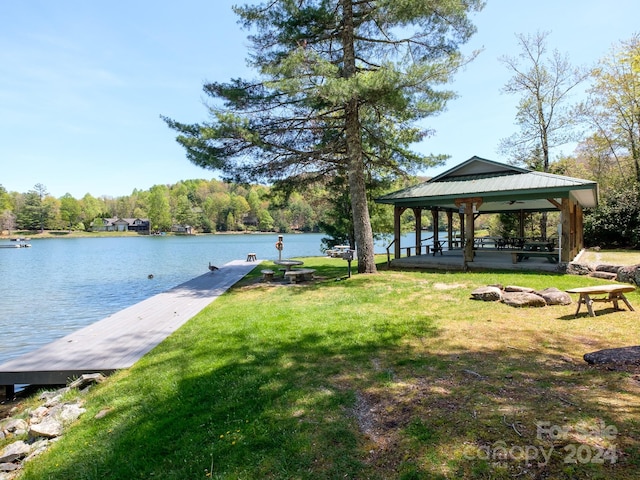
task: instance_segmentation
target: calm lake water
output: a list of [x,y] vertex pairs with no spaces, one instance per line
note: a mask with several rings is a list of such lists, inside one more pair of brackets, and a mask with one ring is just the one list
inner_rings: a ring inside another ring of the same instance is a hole
[[[32,248],[0,248],[0,276],[3,288],[0,297],[0,363],[32,350],[152,296],[207,272],[209,262],[219,267],[232,260],[245,259],[248,252],[256,252],[258,260],[273,260],[279,258],[276,248],[277,234],[230,234],[181,237],[172,236],[47,239],[31,239]],[[323,255],[320,249],[323,234],[284,235],[283,258]],[[388,240],[376,244],[376,252],[383,253]]]

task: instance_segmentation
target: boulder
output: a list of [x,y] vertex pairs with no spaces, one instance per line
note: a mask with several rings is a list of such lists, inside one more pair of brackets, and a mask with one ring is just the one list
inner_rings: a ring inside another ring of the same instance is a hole
[[598,278],[609,280],[615,280],[619,274],[615,273],[600,271],[595,271],[593,272],[592,272],[588,275],[589,277]]
[[502,302],[510,306],[517,307],[542,307],[546,306],[546,301],[540,296],[534,293],[522,292],[505,292],[502,296]]
[[59,411],[54,414],[54,417],[65,425],[73,422],[83,414],[86,410],[76,403],[71,403],[67,404],[64,404]]
[[640,265],[634,265],[622,267],[618,270],[616,280],[620,282],[633,284],[640,285]]
[[[20,466],[19,464],[11,463],[0,463],[0,472],[12,472],[17,470],[21,467]],[[16,478],[14,477],[8,477],[10,476],[4,477],[0,476],[0,480],[4,478]]]
[[77,379],[68,385],[71,388],[83,389],[87,386],[92,385],[98,383],[102,383],[106,378],[103,374],[99,373],[93,373],[89,374],[83,374]]
[[617,275],[619,268],[620,270],[621,266],[615,265],[604,264],[600,264],[595,267],[595,271],[602,272],[616,273]]
[[625,347],[601,350],[585,354],[583,357],[586,362],[590,364],[602,364],[635,365],[640,365],[640,346],[631,346],[629,347]]
[[520,292],[533,293],[535,289],[521,286],[509,285],[503,289],[507,292]]
[[550,287],[543,290],[537,291],[536,290],[535,294],[543,298],[547,305],[569,305],[573,302],[569,294],[558,289],[554,287]]
[[475,300],[490,301],[500,301],[502,294],[502,292],[499,288],[491,286],[487,286],[485,287],[480,287],[471,292],[471,298]]
[[30,446],[23,441],[18,441],[10,444],[0,451],[0,463],[10,463],[14,461],[25,457],[29,454],[31,450]]
[[62,435],[63,431],[63,426],[61,422],[50,417],[47,417],[39,423],[30,425],[29,432],[29,436],[32,438],[54,438]]
[[7,437],[8,434],[19,435],[25,434],[28,428],[28,423],[22,419],[10,418],[0,422],[0,431],[4,433]]
[[566,272],[567,274],[578,275],[587,275],[594,270],[592,267],[586,264],[572,263],[567,264]]

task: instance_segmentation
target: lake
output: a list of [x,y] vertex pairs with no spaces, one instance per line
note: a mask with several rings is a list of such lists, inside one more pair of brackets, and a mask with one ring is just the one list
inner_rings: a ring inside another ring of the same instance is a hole
[[[219,234],[192,236],[161,236],[37,239],[30,240],[32,248],[0,248],[0,270],[3,286],[0,302],[0,363],[14,357],[28,352],[125,308],[207,272],[209,262],[219,267],[232,260],[245,259],[249,252],[256,253],[258,260],[273,260],[279,257],[274,243],[278,240],[277,234]],[[320,249],[324,234],[284,234],[283,258],[323,255]],[[376,253],[383,253],[389,240],[376,243]]]

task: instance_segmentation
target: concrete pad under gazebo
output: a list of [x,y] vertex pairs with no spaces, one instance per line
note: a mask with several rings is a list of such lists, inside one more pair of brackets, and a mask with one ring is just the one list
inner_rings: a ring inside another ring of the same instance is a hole
[[[377,203],[394,205],[394,258],[391,263],[407,262],[401,256],[401,246],[400,216],[408,209],[414,210],[416,238],[414,249],[416,256],[422,256],[422,210],[430,210],[433,217],[433,244],[441,246],[446,242],[450,251],[457,245],[453,235],[452,226],[453,214],[459,214],[463,249],[460,256],[461,268],[467,270],[476,259],[474,227],[474,221],[480,214],[507,213],[519,213],[522,237],[524,213],[560,211],[559,246],[558,256],[561,262],[570,262],[583,247],[583,209],[598,206],[598,186],[596,182],[530,170],[489,160],[475,156],[424,183],[388,194],[376,199]],[[446,240],[439,238],[438,212],[446,212],[448,224]],[[419,263],[417,258],[411,262]]]

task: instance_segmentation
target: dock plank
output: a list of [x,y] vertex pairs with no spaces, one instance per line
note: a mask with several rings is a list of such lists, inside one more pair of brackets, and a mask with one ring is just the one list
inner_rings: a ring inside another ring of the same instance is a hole
[[128,368],[250,272],[259,263],[237,260],[226,264],[214,272],[209,272],[129,307],[33,351],[10,360],[0,365],[0,385],[11,386],[18,384],[64,384],[70,378],[86,373],[107,372]]

